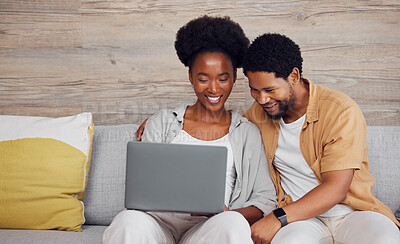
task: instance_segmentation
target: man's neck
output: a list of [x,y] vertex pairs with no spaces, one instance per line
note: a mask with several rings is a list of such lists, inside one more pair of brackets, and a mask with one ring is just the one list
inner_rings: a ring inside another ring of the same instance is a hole
[[301,80],[297,85],[293,86],[293,89],[295,98],[295,102],[283,117],[284,122],[287,123],[291,123],[297,120],[301,117],[306,113],[309,101],[309,84]]

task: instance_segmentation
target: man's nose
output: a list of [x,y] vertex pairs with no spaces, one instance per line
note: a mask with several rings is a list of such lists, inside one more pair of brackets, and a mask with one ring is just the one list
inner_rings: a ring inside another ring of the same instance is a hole
[[263,92],[261,92],[258,97],[257,100],[258,103],[261,104],[265,104],[271,101],[271,99],[269,95]]

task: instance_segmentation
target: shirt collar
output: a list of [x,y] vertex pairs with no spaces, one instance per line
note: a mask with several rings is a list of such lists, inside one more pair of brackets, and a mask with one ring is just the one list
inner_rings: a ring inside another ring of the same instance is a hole
[[309,87],[309,102],[307,108],[306,115],[306,119],[308,123],[312,123],[313,122],[318,121],[319,117],[318,108],[319,95],[318,91],[318,87],[312,83],[307,79],[303,78],[303,82],[305,82]]
[[172,111],[172,112],[174,116],[175,116],[179,123],[182,123],[183,121],[183,119],[186,109],[189,105],[182,105],[177,107]]
[[[243,122],[248,121],[247,119],[241,116],[238,112],[230,110],[229,112],[230,112],[232,116],[229,131],[230,132],[237,127]],[[183,122],[183,118],[186,111],[186,108],[190,105],[181,105],[172,110],[172,112],[175,117],[179,123],[181,123]]]

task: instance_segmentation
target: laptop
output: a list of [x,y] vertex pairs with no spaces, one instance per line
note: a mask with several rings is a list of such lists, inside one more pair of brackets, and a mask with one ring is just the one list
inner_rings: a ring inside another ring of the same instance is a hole
[[212,214],[224,212],[225,181],[226,175],[227,153],[227,148],[222,146],[210,146],[154,143],[129,141],[127,151],[126,181],[125,196],[125,207],[128,209],[133,209],[145,211],[164,211],[190,213],[205,214]]

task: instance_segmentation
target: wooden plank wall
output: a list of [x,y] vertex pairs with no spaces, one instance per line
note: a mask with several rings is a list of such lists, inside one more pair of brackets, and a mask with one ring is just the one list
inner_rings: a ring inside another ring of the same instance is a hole
[[[400,125],[400,2],[396,0],[378,1],[342,0],[308,1],[206,0],[180,1],[176,0],[160,1],[151,0],[141,1],[115,0],[0,0],[0,114],[29,115],[54,117],[69,115],[85,111],[93,112],[95,125],[138,123],[159,109],[194,102],[195,97],[187,78],[187,72],[176,56],[173,46],[176,31],[189,20],[202,15],[228,15],[242,26],[250,40],[266,32],[275,32],[287,35],[300,45],[304,60],[304,76],[316,83],[344,92],[356,100],[364,112],[368,125]],[[240,70],[239,79],[229,100],[229,107],[244,112],[253,101],[249,94],[246,79]]]

